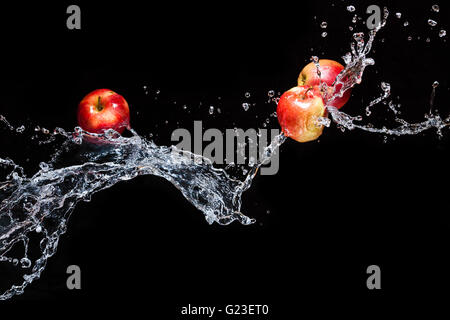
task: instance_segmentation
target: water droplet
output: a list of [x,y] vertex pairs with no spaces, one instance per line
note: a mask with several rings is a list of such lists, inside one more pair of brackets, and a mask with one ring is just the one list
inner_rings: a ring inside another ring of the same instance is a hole
[[351,26],[349,26],[349,30],[352,31],[353,31],[353,27]]
[[397,12],[396,15],[396,17],[400,19],[402,15],[400,12]]
[[33,204],[31,202],[27,202],[23,204],[23,208],[27,211],[31,212],[33,208]]
[[270,90],[269,92],[268,90],[268,95],[269,97],[273,97],[275,94],[274,90]]
[[437,24],[437,22],[431,19],[428,19],[428,24],[431,26],[436,26]]
[[40,162],[39,166],[41,169],[41,170],[45,172],[49,170],[49,166],[48,164],[44,162]]
[[355,7],[353,5],[349,5],[348,7],[347,5],[347,11],[352,12],[356,11],[355,10]]
[[321,23],[320,26],[320,27],[324,29],[327,28],[327,21],[326,23],[325,21]]
[[439,9],[439,5],[435,4],[436,5],[432,5],[432,10],[435,12],[439,12],[440,8]]
[[410,37],[409,35],[407,39],[409,40],[407,41],[409,41],[413,40],[412,39],[411,35]]
[[37,226],[35,230],[37,233],[41,233],[42,232],[42,228],[39,224],[39,226]]
[[246,98],[250,98],[251,94],[248,92],[246,92],[245,95]]
[[439,37],[444,37],[446,34],[446,30],[442,30],[444,29],[440,30],[439,35]]
[[211,106],[209,108],[209,114],[213,114],[214,112],[214,108],[215,107]]
[[22,268],[29,268],[31,265],[31,261],[27,258],[25,257],[20,260],[20,261]]
[[327,32],[323,32],[321,35],[323,38],[327,36]]
[[409,25],[409,22],[407,21],[406,20],[403,24],[405,27]]

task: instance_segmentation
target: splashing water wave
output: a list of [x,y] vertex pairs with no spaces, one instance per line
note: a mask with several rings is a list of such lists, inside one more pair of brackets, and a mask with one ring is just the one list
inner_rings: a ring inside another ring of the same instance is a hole
[[[225,170],[214,167],[210,160],[202,156],[179,150],[175,147],[158,146],[142,137],[132,130],[133,136],[128,138],[120,136],[116,131],[109,130],[102,134],[91,134],[77,127],[73,132],[67,132],[58,127],[50,137],[49,141],[54,141],[56,136],[64,137],[63,149],[71,150],[74,146],[89,144],[89,140],[95,139],[103,141],[101,151],[82,153],[82,163],[58,168],[53,168],[62,151],[53,155],[49,163],[41,163],[40,170],[31,177],[26,176],[23,169],[12,160],[0,158],[0,165],[11,170],[4,182],[0,182],[0,262],[10,263],[23,269],[23,280],[21,284],[12,286],[0,295],[0,300],[6,300],[17,294],[22,294],[26,286],[39,277],[44,269],[48,260],[56,251],[60,237],[66,230],[67,222],[77,203],[81,200],[88,201],[94,193],[108,188],[121,181],[129,180],[142,175],[154,175],[162,177],[174,184],[191,203],[203,213],[209,224],[215,222],[226,225],[236,220],[245,225],[251,224],[255,221],[241,213],[241,196],[250,186],[259,168],[270,160],[272,156],[286,139],[284,135],[277,135],[265,150],[260,160],[252,166],[243,180],[232,178]],[[328,111],[333,121],[344,128],[351,130],[356,128],[372,132],[394,135],[403,135],[416,134],[430,128],[435,128],[439,131],[450,124],[450,117],[443,120],[437,115],[430,114],[422,123],[411,124],[399,118],[395,118],[401,125],[394,129],[376,128],[355,123],[361,120],[362,116],[351,116],[335,109],[332,105],[334,99],[343,95],[345,91],[360,83],[366,66],[374,64],[374,60],[367,57],[377,32],[385,25],[388,13],[385,8],[383,22],[375,29],[370,32],[368,42],[364,43],[364,33],[355,33],[350,52],[344,57],[345,67],[336,80],[331,95],[326,97]],[[38,241],[39,253],[37,259],[31,259],[28,250],[30,241]],[[11,257],[14,247],[23,245],[23,253],[20,259]],[[0,122],[11,130],[16,129],[0,114]],[[329,126],[330,122],[328,118],[320,119],[320,124]],[[374,102],[371,106],[383,100],[389,94],[385,94],[380,100]],[[337,90],[339,84],[343,85]]]

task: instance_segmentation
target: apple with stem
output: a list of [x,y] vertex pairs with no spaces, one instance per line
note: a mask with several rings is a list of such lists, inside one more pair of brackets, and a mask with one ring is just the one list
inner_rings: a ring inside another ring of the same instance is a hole
[[289,137],[299,142],[307,142],[317,139],[322,133],[323,129],[323,125],[318,122],[319,118],[326,116],[326,110],[321,92],[318,86],[297,86],[287,91],[281,96],[277,106],[277,114],[278,120],[284,134]]
[[[327,101],[333,93],[333,85],[337,76],[344,68],[344,66],[334,60],[324,59],[319,60],[320,79],[317,70],[316,63],[312,62],[310,63],[303,68],[298,78],[298,85],[316,86],[320,86],[320,80],[327,85],[328,89],[327,95],[324,95],[325,99],[325,104],[328,105],[328,103],[333,106],[339,109],[349,100],[351,93],[351,89],[346,90],[341,97],[336,97],[335,99]],[[342,87],[342,84],[336,84],[336,92],[337,94]]]
[[112,129],[121,134],[125,128],[130,129],[130,116],[128,103],[122,96],[109,89],[98,89],[91,92],[84,97],[79,104],[78,109],[78,125],[84,130],[93,133],[103,133],[105,130]]

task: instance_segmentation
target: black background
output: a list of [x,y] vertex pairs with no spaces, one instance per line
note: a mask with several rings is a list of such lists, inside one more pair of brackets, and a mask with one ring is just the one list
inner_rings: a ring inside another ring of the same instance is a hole
[[[390,304],[406,311],[420,307],[425,297],[446,298],[449,284],[448,253],[450,227],[448,195],[449,131],[439,140],[434,130],[412,137],[389,138],[360,131],[341,131],[332,124],[317,141],[305,144],[288,141],[281,147],[280,168],[276,176],[258,176],[243,198],[243,212],[258,220],[254,225],[208,225],[201,214],[169,183],[159,178],[148,176],[121,183],[94,196],[91,202],[78,204],[56,254],[50,261],[41,278],[28,287],[24,294],[2,304],[12,306],[31,306],[23,311],[61,306],[85,313],[88,306],[100,312],[121,309],[132,316],[142,313],[180,319],[180,308],[185,305],[270,304],[272,319],[283,319],[284,315],[301,316],[305,311],[338,313],[352,311],[362,305],[368,313]],[[348,51],[352,32],[348,30],[353,14],[345,10],[346,5],[355,4],[357,14],[366,19],[365,8],[370,4],[387,5],[381,2],[353,3],[345,1],[322,1],[282,3],[211,2],[207,3],[94,3],[81,1],[82,30],[66,30],[66,7],[72,3],[2,6],[0,27],[2,46],[1,90],[0,111],[11,123],[71,130],[76,124],[76,106],[85,94],[97,88],[109,88],[123,95],[131,106],[131,125],[141,134],[153,133],[156,143],[170,145],[170,133],[177,127],[192,128],[193,120],[202,120],[205,128],[259,127],[277,106],[264,103],[269,90],[284,91],[294,86],[299,72],[312,55],[342,61],[341,56]],[[364,107],[381,93],[380,81],[390,82],[392,89],[392,99],[402,105],[403,116],[409,121],[420,121],[428,110],[432,82],[440,81],[435,104],[443,116],[449,115],[448,37],[438,38],[438,30],[448,28],[449,8],[442,2],[440,14],[431,12],[431,2],[418,5],[389,2],[390,17],[386,26],[377,37],[372,55],[377,65],[367,68],[362,84],[354,88],[351,101],[342,109],[351,114],[364,114]],[[47,159],[45,148],[31,155],[2,128],[2,156],[9,156],[20,164],[28,157]],[[382,273],[382,290],[369,291],[366,286],[366,267],[372,264],[380,265]],[[66,290],[66,267],[72,264],[80,265],[82,272],[82,290]],[[381,104],[373,115],[377,126],[392,125],[392,117]],[[221,108],[222,114],[208,115],[209,104]],[[327,37],[320,37],[322,20],[328,22]],[[243,111],[241,103],[259,102],[247,112]],[[440,24],[432,29],[427,23],[428,18],[435,18]],[[367,31],[360,21],[354,31]],[[271,120],[270,127],[277,128],[276,118]],[[402,19],[395,18],[395,12],[402,12]]]

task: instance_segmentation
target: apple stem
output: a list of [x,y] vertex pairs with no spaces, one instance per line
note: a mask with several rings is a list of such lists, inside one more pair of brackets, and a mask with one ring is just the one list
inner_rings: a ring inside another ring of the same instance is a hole
[[303,95],[302,98],[305,99],[306,99],[308,92],[314,88],[311,86],[310,86]]
[[98,111],[100,111],[104,108],[103,107],[101,103],[101,98],[99,95],[98,99],[97,108]]

